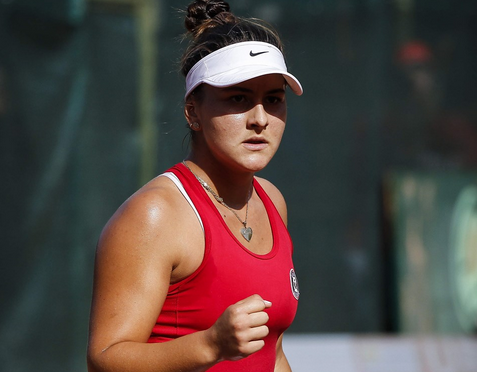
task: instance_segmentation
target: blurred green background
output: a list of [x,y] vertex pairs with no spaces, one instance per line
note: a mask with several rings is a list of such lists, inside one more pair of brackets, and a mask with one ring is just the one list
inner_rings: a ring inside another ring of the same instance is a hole
[[[471,190],[477,179],[477,2],[472,0],[347,0],[255,1],[229,1],[235,14],[263,18],[278,29],[285,44],[289,69],[301,80],[305,92],[302,97],[289,96],[289,118],[281,149],[263,175],[279,186],[289,204],[289,229],[295,244],[295,264],[301,291],[299,310],[290,333],[399,333],[473,334],[476,330],[477,308],[477,212]],[[188,148],[186,124],[182,112],[184,80],[178,72],[178,60],[187,43],[183,40],[183,11],[189,1],[156,0],[1,0],[0,5],[0,204],[1,248],[0,363],[4,371],[84,371],[86,343],[95,245],[102,228],[116,208],[143,183],[184,158]]]

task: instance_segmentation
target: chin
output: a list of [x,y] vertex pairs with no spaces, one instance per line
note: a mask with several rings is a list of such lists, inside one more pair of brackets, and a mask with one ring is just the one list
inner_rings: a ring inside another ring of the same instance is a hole
[[258,172],[264,169],[269,163],[271,159],[267,158],[268,159],[250,159],[242,164],[243,167],[249,171],[253,172],[254,173]]

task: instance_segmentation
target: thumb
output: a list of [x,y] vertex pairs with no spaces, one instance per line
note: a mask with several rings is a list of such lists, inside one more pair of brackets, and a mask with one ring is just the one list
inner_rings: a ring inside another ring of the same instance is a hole
[[266,308],[270,308],[272,306],[272,302],[271,302],[267,300],[263,300],[264,303]]

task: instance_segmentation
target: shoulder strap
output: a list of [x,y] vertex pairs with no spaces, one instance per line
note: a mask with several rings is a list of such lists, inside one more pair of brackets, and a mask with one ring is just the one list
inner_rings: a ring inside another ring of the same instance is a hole
[[181,193],[191,206],[197,217],[203,230],[204,230],[203,224],[200,216],[196,208],[184,187],[182,183],[179,179],[174,173],[170,172],[166,172],[162,174],[159,176],[164,176],[170,179],[176,186]]

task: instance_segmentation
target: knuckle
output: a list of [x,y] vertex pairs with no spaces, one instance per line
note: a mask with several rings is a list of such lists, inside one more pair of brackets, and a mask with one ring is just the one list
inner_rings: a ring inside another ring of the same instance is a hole
[[264,312],[264,322],[266,323],[268,322],[270,318],[268,314],[269,313]]
[[229,312],[232,317],[238,317],[241,313],[241,307],[239,306],[233,305],[229,308]]
[[265,336],[268,336],[269,332],[270,332],[268,326],[264,325],[263,328],[264,326],[264,332]]
[[236,334],[237,334],[243,330],[244,328],[243,322],[239,321],[235,321],[237,322],[232,323],[232,328]]

